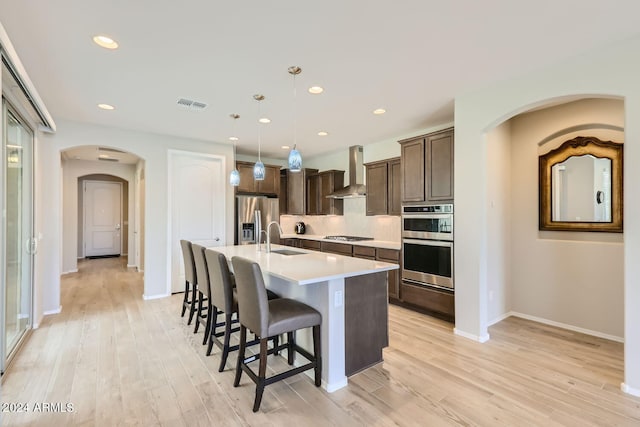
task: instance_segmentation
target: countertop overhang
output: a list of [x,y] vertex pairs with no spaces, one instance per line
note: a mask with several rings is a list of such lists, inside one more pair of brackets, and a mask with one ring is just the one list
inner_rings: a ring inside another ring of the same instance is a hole
[[240,256],[256,262],[260,265],[263,274],[268,274],[299,285],[304,285],[331,280],[363,275],[385,271],[399,269],[398,265],[389,263],[345,256],[279,245],[272,245],[272,251],[280,249],[294,250],[303,254],[291,255],[285,255],[273,252],[267,253],[263,243],[261,251],[257,251],[256,244],[246,245],[215,247],[209,248],[224,254],[230,262],[233,256]]

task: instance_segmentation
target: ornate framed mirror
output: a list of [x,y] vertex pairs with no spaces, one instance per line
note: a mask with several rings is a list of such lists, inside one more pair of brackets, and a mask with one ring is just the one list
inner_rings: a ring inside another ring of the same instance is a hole
[[559,147],[539,157],[539,229],[555,231],[580,231],[623,232],[623,144],[610,141],[602,141],[594,137],[577,137],[565,142]]

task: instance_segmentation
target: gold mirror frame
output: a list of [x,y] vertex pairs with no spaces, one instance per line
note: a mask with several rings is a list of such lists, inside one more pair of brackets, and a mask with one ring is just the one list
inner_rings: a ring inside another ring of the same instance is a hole
[[[577,137],[565,142],[559,147],[546,154],[539,156],[539,230],[556,231],[590,231],[623,233],[623,145],[612,141],[602,141],[594,137]],[[552,190],[551,186],[552,166],[563,162],[573,156],[582,156],[591,155],[598,158],[606,158],[611,159],[612,166],[611,175],[611,222],[584,222],[552,221]]]

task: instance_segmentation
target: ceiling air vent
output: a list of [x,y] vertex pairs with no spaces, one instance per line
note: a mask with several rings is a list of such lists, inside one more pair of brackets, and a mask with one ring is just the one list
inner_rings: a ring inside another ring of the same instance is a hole
[[176,101],[179,108],[186,109],[193,111],[201,111],[207,108],[207,104],[202,102],[192,100],[184,98],[181,98]]
[[108,158],[100,157],[97,159],[101,161],[113,162],[117,162],[120,160],[116,158]]

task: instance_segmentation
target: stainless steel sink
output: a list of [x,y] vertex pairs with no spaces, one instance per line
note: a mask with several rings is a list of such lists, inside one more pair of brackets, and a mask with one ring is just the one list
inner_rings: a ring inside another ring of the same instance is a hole
[[279,249],[277,250],[272,250],[271,253],[276,253],[288,256],[293,255],[298,255],[305,254],[305,252],[301,252],[287,249]]

